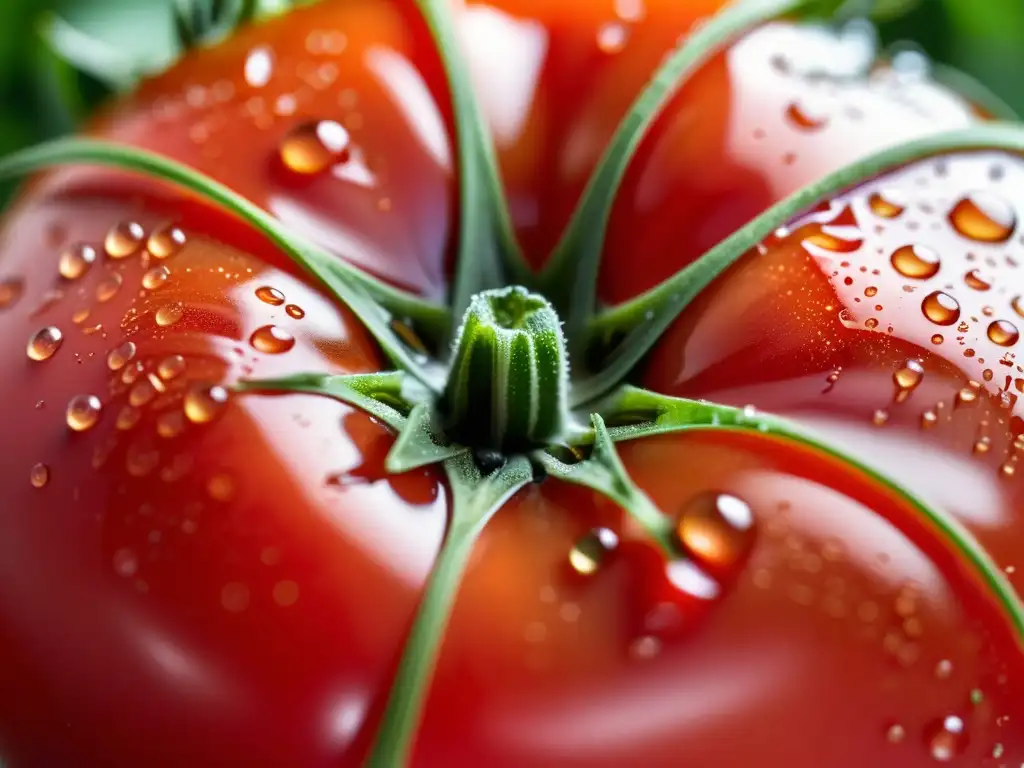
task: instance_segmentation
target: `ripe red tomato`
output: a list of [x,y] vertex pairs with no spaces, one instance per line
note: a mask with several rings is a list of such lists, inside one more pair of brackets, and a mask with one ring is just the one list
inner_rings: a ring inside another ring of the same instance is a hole
[[[0,468],[2,534],[0,752],[10,766],[361,765],[373,741],[407,631],[444,532],[451,499],[436,468],[389,476],[382,465],[393,435],[361,410],[315,395],[228,394],[241,378],[380,371],[386,360],[361,324],[242,221],[195,197],[137,176],[73,167],[39,177],[7,217],[0,242],[0,419],[10,437]],[[717,493],[742,498],[757,520],[752,538],[712,545],[751,549],[719,598],[699,605],[670,590],[661,558],[614,503],[551,479],[520,491],[485,530],[461,588],[412,753],[414,766],[748,766],[832,768],[1019,765],[1024,758],[1024,653],[988,587],[900,496],[838,460],[770,436],[705,430],[624,444],[623,462],[662,510],[704,520]],[[1024,536],[1018,405],[1024,374],[1014,356],[1024,309],[1018,268],[1024,163],[1005,151],[968,151],[910,164],[825,202],[740,260],[688,307],[645,362],[636,380],[655,391],[781,413],[868,460],[966,526],[1015,585]],[[412,0],[324,0],[197,50],[112,105],[89,126],[92,135],[162,153],[221,181],[336,254],[397,285],[440,300],[449,285],[458,221],[452,112],[443,66]],[[944,87],[871,62],[862,40],[780,21],[751,32],[709,60],[667,105],[632,161],[613,211],[600,276],[600,297],[613,304],[649,289],[790,192],[876,150],[981,119],[982,113]],[[722,5],[719,0],[495,0],[456,5],[459,33],[496,148],[517,235],[532,265],[546,260],[614,129],[667,51]],[[601,558],[587,532],[613,530],[622,543]],[[683,609],[678,627],[663,619],[666,595]]]

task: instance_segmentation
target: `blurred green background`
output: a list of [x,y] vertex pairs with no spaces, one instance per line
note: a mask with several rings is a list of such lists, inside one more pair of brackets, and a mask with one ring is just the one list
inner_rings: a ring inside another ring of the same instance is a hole
[[[95,55],[123,59],[126,64],[143,63],[148,67],[159,67],[172,61],[178,51],[170,7],[173,0],[0,0],[0,154],[36,141],[71,130],[78,117],[104,92],[100,84],[63,66],[43,43],[39,28],[49,12],[57,14],[73,26],[105,44],[98,47]],[[884,0],[883,4],[902,8],[909,3],[911,9],[892,19],[878,22],[882,45],[911,40],[933,58],[973,75],[1022,115],[1024,110],[1024,0]],[[278,5],[288,0],[260,0],[263,7]],[[0,205],[10,192],[10,187],[0,187]],[[880,0],[849,0],[862,3]]]

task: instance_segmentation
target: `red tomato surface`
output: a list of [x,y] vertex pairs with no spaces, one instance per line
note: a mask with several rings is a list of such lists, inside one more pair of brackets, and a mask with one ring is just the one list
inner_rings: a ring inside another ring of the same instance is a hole
[[[0,467],[2,531],[0,748],[11,766],[359,765],[372,741],[410,621],[444,532],[450,497],[436,469],[388,477],[381,466],[393,436],[366,414],[323,397],[211,393],[244,377],[378,370],[385,361],[360,324],[243,223],[157,182],[75,167],[44,176],[28,190],[0,230],[0,417],[9,439]],[[909,506],[843,463],[764,435],[701,431],[623,445],[623,461],[664,512],[683,515],[710,492],[730,492],[750,505],[757,523],[751,553],[712,601],[674,589],[659,555],[611,501],[551,481],[522,490],[498,515],[479,543],[460,593],[413,752],[414,766],[656,766],[832,768],[1020,765],[1024,760],[1024,654],[984,584]],[[899,169],[809,214],[725,273],[683,314],[643,367],[641,382],[655,390],[786,414],[889,473],[967,526],[1013,580],[1024,540],[1016,418],[1021,378],[1008,325],[1014,326],[1021,238],[1010,216],[1024,198],[1024,166],[1015,156],[977,152]],[[222,181],[353,264],[435,299],[445,294],[458,223],[451,107],[440,60],[411,0],[323,0],[193,53],[96,119],[92,134],[161,152]],[[612,303],[649,288],[795,188],[880,148],[977,119],[969,104],[940,87],[878,67],[865,76],[859,43],[781,22],[753,32],[707,63],[670,103],[635,157],[614,210],[602,269],[601,296]],[[532,264],[543,264],[614,127],[668,49],[720,4],[671,0],[503,0],[456,7],[464,48],[496,145],[517,233]],[[622,542],[590,577],[574,571],[566,555],[596,525],[615,530]],[[891,254],[907,245],[935,250],[941,269],[924,281],[897,274]],[[958,301],[960,318],[941,328],[922,314],[922,300],[940,290]],[[46,360],[27,357],[26,342],[52,325],[63,339]],[[946,218],[960,199],[979,192],[990,221]],[[921,381],[901,396],[892,376],[920,359]],[[326,159],[307,143],[318,125],[336,143]],[[879,217],[876,188],[903,213]],[[167,226],[180,227],[185,242],[169,246]]]

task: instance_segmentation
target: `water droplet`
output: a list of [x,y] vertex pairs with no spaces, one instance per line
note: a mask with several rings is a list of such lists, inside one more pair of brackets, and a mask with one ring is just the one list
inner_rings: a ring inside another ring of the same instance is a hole
[[931,338],[931,343],[938,345],[942,344],[944,342],[944,338],[942,334],[934,334]]
[[165,259],[174,256],[183,248],[187,241],[185,233],[179,228],[168,225],[158,229],[151,234],[147,242],[147,251],[157,259]]
[[167,327],[172,325],[179,321],[183,314],[183,309],[181,305],[176,304],[174,305],[167,305],[159,308],[156,312],[154,317],[156,324],[162,327]]
[[998,195],[990,192],[974,192],[960,200],[949,213],[949,220],[958,233],[971,240],[994,243],[1007,241],[1012,235],[1016,226],[1016,214],[1012,207]]
[[707,493],[696,497],[687,502],[677,516],[675,534],[683,549],[714,575],[732,572],[748,555],[754,543],[754,517],[748,505],[737,497],[723,493]]
[[256,350],[268,354],[280,354],[288,351],[295,346],[295,338],[289,333],[276,325],[265,325],[254,331],[250,338],[250,343]]
[[104,246],[107,254],[114,259],[120,259],[128,257],[136,253],[140,250],[145,239],[145,232],[142,226],[135,222],[121,222],[116,225],[108,232],[104,241]]
[[69,428],[79,432],[89,430],[98,422],[102,411],[102,405],[98,397],[91,395],[77,395],[69,401],[66,411],[66,422]]
[[191,388],[186,394],[184,400],[184,411],[189,420],[195,423],[207,423],[216,418],[223,409],[229,398],[227,390],[220,386],[214,385],[198,385]]
[[883,190],[872,194],[869,199],[869,205],[872,212],[879,217],[889,219],[895,218],[902,214],[905,210],[906,205],[901,196],[895,191]]
[[910,359],[906,361],[902,367],[893,373],[893,378],[896,388],[896,398],[897,402],[904,402],[910,394],[921,382],[924,375],[924,371],[923,367],[919,361]]
[[68,280],[76,280],[82,277],[96,260],[97,256],[95,249],[85,244],[75,244],[62,251],[58,261],[58,270],[61,276]]
[[967,286],[975,290],[982,291],[988,291],[991,287],[991,280],[985,276],[977,269],[973,269],[966,273],[964,280]]
[[38,489],[46,486],[49,482],[50,472],[49,467],[45,464],[41,463],[37,463],[30,469],[30,481],[32,486]]
[[42,361],[47,360],[55,354],[62,344],[63,336],[60,330],[53,326],[47,326],[36,332],[30,339],[27,345],[27,356],[34,361]]
[[941,263],[938,253],[930,248],[919,245],[905,245],[895,250],[891,256],[891,263],[898,273],[906,277],[916,279],[927,279],[938,273]]
[[295,319],[301,319],[305,317],[305,312],[302,308],[297,305],[293,304],[288,304],[285,309],[286,313],[291,317]]
[[972,448],[973,453],[978,454],[983,454],[988,452],[991,446],[991,440],[986,435],[977,439]]
[[155,389],[148,379],[142,379],[133,385],[129,393],[129,402],[132,406],[139,407],[146,405],[155,397],[156,393]]
[[935,670],[935,674],[938,679],[945,680],[950,678],[954,670],[954,665],[949,659],[943,659],[938,662]]
[[170,276],[170,271],[166,266],[160,265],[149,270],[142,276],[142,286],[148,290],[155,290],[161,287],[166,283]]
[[931,429],[937,424],[938,416],[934,410],[925,410],[921,416],[921,427],[924,429]]
[[906,738],[906,732],[904,727],[899,724],[893,724],[887,729],[886,738],[889,743],[896,744],[900,743]]
[[122,276],[118,273],[109,273],[97,284],[95,292],[96,299],[101,303],[107,302],[115,296],[121,288],[123,281]]
[[115,425],[118,430],[127,431],[132,429],[137,425],[141,418],[141,412],[139,409],[129,405],[125,405],[120,411],[116,419]]
[[864,295],[869,298],[877,295],[878,289],[874,286],[869,286],[864,290]]
[[303,124],[293,129],[282,141],[279,147],[279,156],[285,167],[296,174],[305,175],[315,175],[326,171],[333,165],[346,159],[349,153],[350,137],[347,130],[338,123],[330,120],[323,120]]
[[23,290],[23,283],[20,279],[12,278],[0,279],[0,309],[6,309],[12,306],[22,294]]
[[958,392],[955,399],[955,404],[957,407],[970,405],[976,402],[978,397],[978,388],[970,386],[960,389]]
[[1024,317],[1024,296],[1017,295],[1012,301],[1011,305],[1014,310],[1019,316]]
[[178,436],[184,431],[186,425],[185,416],[181,411],[174,410],[162,413],[157,420],[156,427],[158,436],[169,439]]
[[186,366],[186,360],[180,355],[172,355],[160,361],[157,367],[157,375],[166,382],[174,379],[181,375],[185,370]]
[[998,320],[993,322],[988,326],[987,333],[989,339],[1000,346],[1009,347],[1015,345],[1019,339],[1019,332],[1015,325],[1006,320]]
[[809,110],[806,105],[796,102],[791,102],[788,106],[785,113],[788,120],[799,129],[810,131],[815,131],[823,128],[828,124],[828,120],[827,116]]
[[882,426],[887,423],[889,419],[889,415],[887,411],[882,409],[874,410],[872,417],[872,423],[876,426]]
[[622,51],[625,46],[628,39],[628,28],[623,24],[616,22],[604,23],[598,30],[597,35],[597,44],[599,49],[606,54],[614,54]]
[[263,286],[256,289],[255,294],[261,301],[274,306],[279,306],[285,302],[285,296],[281,291],[269,286]]
[[108,352],[107,361],[108,368],[112,371],[119,371],[133,359],[137,350],[136,346],[132,341],[127,341]]
[[248,52],[244,65],[244,77],[249,86],[255,88],[260,88],[268,84],[273,73],[273,54],[269,46],[257,46]]
[[581,575],[588,576],[596,572],[607,558],[618,546],[618,536],[608,528],[595,528],[578,540],[569,553],[568,559],[570,564],[575,571]]
[[956,716],[951,715],[934,722],[925,728],[925,738],[930,754],[934,760],[941,762],[950,762],[963,753],[968,744],[968,737],[963,720]]
[[922,310],[925,316],[933,323],[945,326],[952,325],[957,322],[960,316],[960,307],[955,298],[941,291],[936,291],[927,295],[922,302]]
[[73,312],[71,318],[73,323],[77,325],[83,324],[90,316],[90,308],[79,308]]

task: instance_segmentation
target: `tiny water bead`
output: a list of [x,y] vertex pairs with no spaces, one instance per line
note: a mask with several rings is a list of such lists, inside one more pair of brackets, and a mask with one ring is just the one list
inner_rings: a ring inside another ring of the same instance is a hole
[[183,307],[179,304],[161,306],[156,312],[154,316],[154,320],[158,326],[165,327],[171,326],[179,321],[183,315]]
[[179,355],[172,355],[161,360],[158,364],[157,369],[157,373],[160,378],[165,381],[170,381],[181,375],[186,370],[186,362],[183,356]]
[[258,351],[268,354],[280,354],[291,350],[295,344],[295,338],[285,330],[275,325],[266,325],[255,330],[250,338],[250,344]]
[[872,193],[869,198],[868,203],[871,210],[874,214],[882,218],[891,219],[897,218],[905,211],[906,205],[898,192],[887,190]]
[[90,430],[98,421],[102,411],[102,405],[98,397],[94,395],[83,395],[74,396],[69,402],[66,411],[66,422],[68,427],[74,431],[80,432]]
[[120,273],[113,272],[108,274],[96,285],[95,296],[98,302],[105,303],[114,297],[119,291],[123,283],[123,279]]
[[946,326],[955,324],[960,319],[960,305],[954,297],[942,291],[934,291],[926,296],[922,302],[921,308],[925,316],[932,322],[938,325]]
[[95,249],[88,245],[82,244],[75,244],[63,250],[58,258],[58,270],[61,276],[68,280],[76,280],[82,277],[96,260],[97,256]]
[[269,286],[262,286],[256,289],[255,294],[260,300],[273,306],[278,306],[285,303],[285,296],[281,291]]
[[199,424],[210,422],[218,416],[228,401],[229,397],[228,391],[223,387],[215,385],[198,385],[193,387],[186,393],[183,404],[185,414],[191,422]]
[[822,129],[828,125],[828,117],[811,110],[804,104],[797,102],[791,102],[786,109],[785,114],[790,123],[799,129],[807,131],[814,131]]
[[108,368],[112,371],[118,371],[124,368],[134,357],[136,353],[136,346],[132,341],[127,341],[108,352],[107,361]]
[[951,762],[963,753],[969,744],[969,740],[965,724],[961,718],[951,714],[932,723],[925,730],[925,742],[931,757],[938,762]]
[[750,507],[741,499],[726,493],[711,492],[700,495],[688,501],[678,514],[675,531],[679,543],[684,550],[715,575],[732,572],[748,555],[754,543],[754,518]]
[[150,290],[155,290],[163,286],[168,280],[170,276],[170,271],[166,266],[160,265],[149,270],[142,276],[142,284],[145,289]]
[[603,53],[611,55],[621,52],[624,48],[628,40],[629,34],[628,28],[623,24],[616,22],[610,22],[602,25],[598,30],[597,35],[597,46]]
[[1008,321],[1002,320],[998,320],[993,322],[988,326],[987,333],[989,339],[1000,346],[1009,347],[1015,345],[1019,339],[1019,332],[1016,326]]
[[279,147],[279,156],[284,166],[293,173],[310,176],[319,174],[327,170],[333,165],[348,158],[350,146],[350,137],[348,131],[338,123],[330,120],[321,120],[300,125],[290,131],[284,138]]
[[185,233],[177,227],[168,225],[154,231],[147,240],[146,248],[151,255],[158,259],[167,259],[177,254],[183,248],[187,241]]
[[44,487],[48,484],[50,476],[50,471],[48,466],[43,463],[37,463],[30,469],[30,482],[33,487],[40,489]]
[[47,326],[36,332],[29,340],[27,346],[27,354],[30,359],[36,361],[45,361],[52,357],[59,349],[63,341],[63,334],[56,326]]
[[595,573],[617,547],[619,543],[618,536],[608,528],[595,528],[579,539],[570,551],[568,557],[569,563],[575,572],[581,575],[588,576]]
[[906,277],[914,279],[927,279],[938,273],[942,262],[937,252],[925,246],[917,245],[905,245],[896,249],[892,254],[890,259],[893,266],[898,273]]
[[145,232],[142,226],[136,222],[129,221],[119,223],[110,229],[104,240],[104,247],[108,256],[113,259],[122,259],[131,256],[140,250],[145,239]]
[[987,291],[991,289],[992,285],[991,279],[986,276],[977,269],[973,269],[966,273],[964,280],[967,286],[978,291]]
[[1016,214],[1012,206],[996,194],[990,192],[978,191],[961,198],[949,213],[949,221],[957,232],[970,240],[992,243],[1005,242],[1013,235],[1017,221]]
[[305,310],[294,304],[289,304],[284,308],[287,314],[294,319],[301,319],[305,317]]

